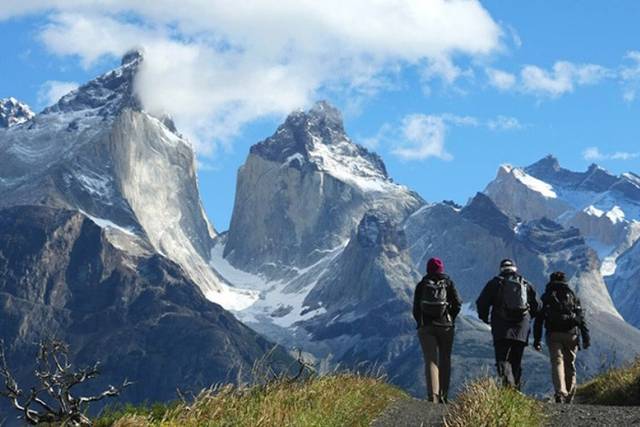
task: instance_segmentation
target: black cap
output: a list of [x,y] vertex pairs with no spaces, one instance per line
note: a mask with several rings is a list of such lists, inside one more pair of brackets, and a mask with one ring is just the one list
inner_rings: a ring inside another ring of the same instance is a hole
[[550,281],[553,282],[566,282],[566,276],[564,272],[560,271],[556,271],[556,272],[551,273],[550,277]]

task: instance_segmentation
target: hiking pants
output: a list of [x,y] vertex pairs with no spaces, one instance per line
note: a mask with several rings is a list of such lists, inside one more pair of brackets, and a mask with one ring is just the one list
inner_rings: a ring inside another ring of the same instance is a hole
[[425,366],[425,372],[427,391],[427,399],[432,402],[446,401],[450,382],[451,366],[451,357],[454,335],[454,327],[448,327],[427,325],[418,329],[418,336],[424,356]]
[[576,371],[575,364],[578,347],[578,337],[575,333],[559,332],[552,332],[547,335],[547,344],[549,351],[551,366],[552,378],[555,391],[555,397],[567,402],[571,402],[576,390]]
[[497,371],[503,382],[503,386],[509,386],[519,390],[521,385],[521,376],[522,372],[521,365],[524,350],[526,343],[519,341],[508,339],[494,341],[494,345]]

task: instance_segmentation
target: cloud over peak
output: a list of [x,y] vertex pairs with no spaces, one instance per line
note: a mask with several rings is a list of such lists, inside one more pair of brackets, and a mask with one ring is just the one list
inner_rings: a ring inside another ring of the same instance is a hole
[[48,23],[41,29],[40,39],[55,54],[78,56],[86,68],[105,56],[120,56],[133,46],[143,46],[146,52],[139,82],[139,92],[146,109],[170,113],[184,132],[194,140],[201,153],[209,153],[237,133],[243,125],[260,117],[283,114],[309,103],[320,91],[335,90],[356,96],[374,92],[384,84],[385,76],[401,66],[428,64],[426,70],[453,81],[462,72],[452,58],[490,55],[499,50],[503,31],[477,0],[402,0],[393,2],[360,0],[347,1],[275,0],[232,2],[221,0],[159,0],[152,2],[109,1],[27,0],[10,2],[0,13],[0,18],[31,13],[46,13]]

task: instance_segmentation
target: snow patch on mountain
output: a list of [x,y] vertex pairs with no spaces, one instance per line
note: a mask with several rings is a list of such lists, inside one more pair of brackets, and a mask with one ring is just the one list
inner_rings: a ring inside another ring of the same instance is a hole
[[124,227],[116,224],[108,219],[100,218],[91,215],[82,210],[79,211],[90,219],[97,225],[102,228],[109,229],[114,229],[131,236],[136,236],[135,230],[128,227]]
[[[317,164],[321,170],[346,183],[353,185],[365,192],[383,192],[396,189],[400,186],[391,182],[382,171],[381,171],[367,159],[359,155],[357,148],[350,140],[345,140],[329,144],[323,143],[322,139],[314,135],[312,138],[313,142],[312,147],[309,151],[309,155],[312,161]],[[406,187],[402,188],[406,191]]]
[[224,280],[234,284],[234,292],[243,292],[247,297],[243,303],[238,304],[234,307],[224,306],[235,312],[239,319],[248,324],[269,323],[282,328],[288,328],[298,322],[311,319],[326,312],[324,306],[313,309],[304,305],[304,301],[319,279],[324,272],[325,267],[343,251],[347,242],[329,251],[325,251],[325,256],[314,264],[302,269],[292,268],[294,274],[284,279],[270,281],[262,275],[249,273],[236,268],[223,257],[224,247],[224,242],[218,242],[211,251],[210,265]]
[[553,188],[553,186],[529,175],[519,168],[513,167],[509,165],[503,165],[502,167],[504,171],[511,174],[520,182],[530,189],[541,194],[547,198],[556,198],[558,197],[556,193]]
[[23,103],[12,97],[0,99],[0,128],[9,128],[26,122],[32,119],[35,115],[27,104]]

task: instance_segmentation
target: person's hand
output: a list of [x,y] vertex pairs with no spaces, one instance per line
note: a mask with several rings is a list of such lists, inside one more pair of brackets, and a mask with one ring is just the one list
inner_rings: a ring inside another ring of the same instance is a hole
[[541,352],[542,350],[542,346],[540,342],[535,342],[533,347],[536,351]]

